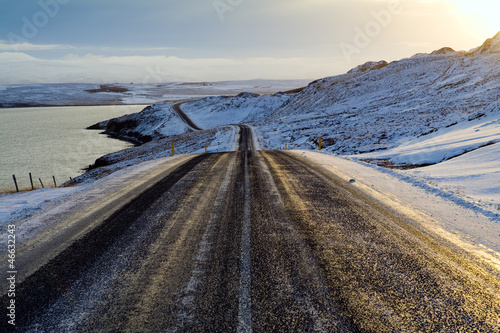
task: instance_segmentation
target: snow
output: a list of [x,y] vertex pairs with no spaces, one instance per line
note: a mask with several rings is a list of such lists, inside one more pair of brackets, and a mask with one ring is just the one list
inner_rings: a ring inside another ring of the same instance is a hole
[[497,144],[482,148],[450,160],[434,165],[418,169],[408,170],[405,173],[428,184],[431,184],[448,192],[453,193],[474,205],[480,207],[497,215],[500,214],[500,145]]
[[500,142],[500,106],[485,117],[471,121],[467,121],[448,128],[443,128],[433,133],[404,143],[394,148],[387,151],[366,154],[358,156],[361,158],[366,158],[389,159],[396,164],[401,165],[416,165],[435,164],[487,145]]
[[6,229],[8,222],[17,220],[27,218],[42,210],[45,207],[70,195],[75,192],[76,188],[74,187],[66,187],[68,188],[45,189],[41,189],[30,192],[22,192],[5,195],[7,194],[0,195],[0,229],[2,232]]
[[0,196],[0,242],[6,245],[7,231],[7,225],[16,224],[16,243],[19,245],[25,241],[48,229],[56,223],[61,222],[76,213],[88,210],[90,206],[104,199],[109,201],[112,196],[117,195],[125,189],[131,191],[137,186],[143,183],[164,169],[178,164],[188,159],[190,155],[178,155],[173,157],[161,158],[144,162],[137,161],[133,164],[122,168],[116,167],[113,173],[99,179],[88,180],[73,187],[44,189],[5,195]]
[[79,83],[65,84],[61,83],[47,84],[30,84],[4,85],[0,86],[0,107],[29,106],[59,106],[113,104],[151,104],[169,101],[183,100],[223,94],[236,95],[243,91],[262,94],[270,94],[302,87],[308,84],[309,80],[250,80],[245,81],[199,82],[190,83],[174,82],[142,83],[119,83],[105,85],[111,87],[125,89],[126,91],[115,92],[111,91],[105,91],[93,93],[87,90],[99,89],[100,84]]
[[497,53],[487,53],[474,56],[457,53],[440,55],[423,55],[392,62],[382,67],[383,63],[370,63],[343,75],[325,78],[313,82],[300,92],[294,95],[282,106],[273,111],[269,118],[254,125],[262,132],[266,133],[269,144],[266,148],[275,148],[286,142],[299,149],[311,149],[317,145],[318,138],[322,137],[324,150],[344,154],[359,154],[396,148],[402,143],[424,137],[437,130],[462,124],[483,114],[487,115],[499,111],[498,102],[500,98],[500,59]]
[[290,99],[290,94],[261,95],[246,93],[242,93],[234,97],[230,96],[223,96],[209,97],[193,102],[183,104],[182,109],[192,120],[202,128],[211,128],[223,125],[250,123],[266,117],[277,108],[281,106]]

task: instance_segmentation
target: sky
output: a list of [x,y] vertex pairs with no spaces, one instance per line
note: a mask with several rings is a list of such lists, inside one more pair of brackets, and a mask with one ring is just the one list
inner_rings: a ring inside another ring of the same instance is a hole
[[497,15],[500,11],[498,0],[212,0],[0,0],[0,84],[47,83],[79,82],[84,83],[107,83],[118,82],[155,83],[177,81],[207,81],[265,79],[314,79],[341,74],[367,61],[393,61],[420,53],[428,53],[445,46],[460,50],[468,50],[480,45],[500,31]]

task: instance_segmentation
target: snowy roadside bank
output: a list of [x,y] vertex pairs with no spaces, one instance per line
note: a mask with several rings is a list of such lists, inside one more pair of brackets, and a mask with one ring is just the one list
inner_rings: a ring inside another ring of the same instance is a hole
[[44,189],[27,192],[16,193],[0,196],[0,242],[6,242],[7,236],[7,225],[12,224],[16,225],[16,242],[19,246],[24,242],[45,231],[55,224],[71,217],[76,214],[83,214],[91,209],[91,205],[97,205],[101,201],[108,202],[118,196],[134,190],[155,176],[169,168],[173,168],[190,159],[193,155],[177,155],[172,157],[160,158],[128,166],[100,179],[85,182],[74,187]]
[[424,228],[463,248],[496,266],[500,270],[500,214],[493,216],[488,216],[487,211],[469,203],[444,191],[432,187],[403,170],[392,170],[358,161],[350,157],[340,157],[325,153],[297,150],[292,150],[290,152],[304,157],[314,163],[321,166],[350,183],[378,201],[405,216],[414,220]]

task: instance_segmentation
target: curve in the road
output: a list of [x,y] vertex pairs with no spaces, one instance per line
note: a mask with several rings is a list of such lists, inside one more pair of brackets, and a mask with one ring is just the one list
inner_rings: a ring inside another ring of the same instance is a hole
[[[232,125],[230,126],[238,127],[239,131],[239,137],[238,141],[237,150],[253,150],[255,149],[253,141],[252,132],[251,128],[246,125]],[[204,130],[196,125],[186,114],[180,106],[186,102],[177,102],[172,105],[172,109],[177,113],[182,120],[192,128],[196,130]]]
[[192,128],[196,130],[204,130],[198,126],[187,116],[183,110],[182,111],[181,105],[185,103],[186,102],[177,102],[172,105],[172,109],[177,113],[182,120]]

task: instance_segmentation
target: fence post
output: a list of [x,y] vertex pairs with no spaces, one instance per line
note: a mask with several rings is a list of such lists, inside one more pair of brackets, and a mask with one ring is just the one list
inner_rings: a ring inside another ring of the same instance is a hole
[[320,137],[318,143],[318,150],[321,151],[322,147],[322,137]]
[[285,144],[285,152],[287,149],[287,144]]
[[16,192],[19,192],[19,190],[17,182],[15,175],[13,175],[13,179],[15,184],[16,190]]
[[44,187],[43,183],[40,177],[39,179],[40,183],[42,187],[43,189]]
[[172,156],[176,155],[175,154],[174,142],[172,140],[171,144],[172,150]]
[[54,187],[57,187],[55,176],[53,176]]
[[32,173],[30,171],[29,176],[32,189],[33,190],[34,190],[34,186],[32,177]]

